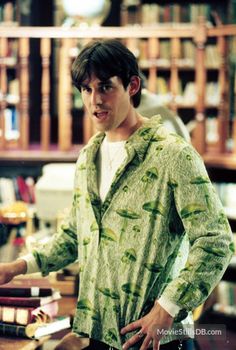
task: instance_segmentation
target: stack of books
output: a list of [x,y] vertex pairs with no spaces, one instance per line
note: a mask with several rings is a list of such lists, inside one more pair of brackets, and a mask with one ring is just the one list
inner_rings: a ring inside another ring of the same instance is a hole
[[60,292],[52,288],[48,280],[44,278],[28,278],[17,278],[4,285],[0,285],[0,336],[16,336],[37,339],[43,336],[51,334],[66,328],[70,328],[70,317],[57,317],[58,313],[58,301],[61,297]]

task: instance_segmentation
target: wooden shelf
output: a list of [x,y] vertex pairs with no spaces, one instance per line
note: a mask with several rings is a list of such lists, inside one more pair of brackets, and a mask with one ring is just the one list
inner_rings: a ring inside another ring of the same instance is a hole
[[40,150],[38,145],[35,146],[31,146],[30,149],[25,151],[21,150],[8,150],[0,151],[0,158],[1,162],[18,162],[16,161],[23,162],[42,162],[40,163],[49,162],[74,162],[77,160],[79,152],[83,145],[74,145],[70,151],[61,151],[56,147],[51,146],[50,150],[46,151]]
[[[141,61],[140,63],[140,67],[142,70],[146,70],[151,68],[154,67],[158,69],[159,70],[164,70],[162,71],[169,70],[170,70],[171,66],[171,62],[161,63],[153,61],[150,60],[150,62],[148,61]],[[177,62],[176,67],[181,71],[195,71],[195,65],[190,65],[178,63]]]
[[222,168],[233,170],[236,170],[236,155],[227,153],[219,154],[215,153],[207,153],[203,155],[203,159],[207,167]]
[[7,57],[4,59],[3,60],[3,64],[5,64],[7,68],[15,68],[15,67],[17,63],[17,57],[13,57],[15,56],[11,57]]
[[[42,64],[41,100],[40,133],[42,148],[50,151],[28,154],[15,151],[13,156],[7,152],[13,152],[4,140],[0,140],[0,159],[9,159],[14,161],[18,159],[39,161],[43,159],[75,160],[76,156],[71,148],[73,136],[73,101],[71,87],[71,77],[70,73],[72,60],[78,53],[78,41],[83,46],[83,39],[117,38],[122,40],[135,53],[140,53],[140,63],[141,69],[146,69],[148,84],[148,89],[152,92],[156,93],[157,78],[159,77],[167,82],[169,91],[174,100],[179,91],[179,82],[183,82],[182,87],[186,87],[188,82],[195,83],[196,103],[171,103],[171,108],[177,110],[180,116],[186,117],[185,109],[197,115],[198,121],[192,133],[193,144],[200,154],[204,154],[206,147],[206,140],[204,120],[213,108],[220,119],[220,148],[222,152],[226,149],[226,144],[228,131],[231,126],[228,122],[228,72],[227,65],[229,52],[226,45],[228,38],[236,36],[236,25],[226,25],[211,29],[202,19],[199,23],[181,24],[172,23],[154,26],[104,27],[75,28],[57,27],[0,27],[0,35],[2,51],[1,55],[2,59],[13,59],[8,57],[7,44],[12,38],[19,41],[18,50],[18,70],[20,85],[20,101],[18,113],[21,121],[20,139],[22,149],[30,149],[30,131],[35,130],[32,126],[33,118],[30,118],[30,85],[31,43],[35,39],[40,39],[40,54],[38,58]],[[52,155],[50,150],[51,136],[51,96],[50,92],[52,88],[50,79],[53,39],[58,39],[58,90],[56,98],[58,102],[57,110],[58,114],[58,143],[65,153],[58,151]],[[214,70],[213,74],[219,83],[220,92],[219,105],[211,105],[206,103],[207,82],[213,78],[208,76],[208,70]],[[220,56],[220,66],[213,65],[209,66],[206,60],[206,49],[209,41],[209,37],[214,39],[219,50]],[[211,155],[210,161],[206,156],[206,160],[211,165],[236,169],[236,160],[214,160]],[[6,94],[7,88],[6,84],[7,74],[5,64],[0,64],[1,73],[3,77],[0,89]],[[187,48],[181,46],[186,39],[191,42],[195,54],[185,58],[181,56],[188,56]],[[82,138],[84,142],[91,137],[93,132],[92,128],[84,135],[84,127]],[[163,39],[170,41],[170,48],[167,53],[162,44]],[[145,45],[139,46],[141,39],[146,41]],[[1,113],[5,110],[5,105],[1,103]],[[180,98],[178,102],[183,102]]]
[[141,61],[140,61],[139,65],[142,70],[146,70],[151,68],[154,67],[160,70],[170,70],[171,65],[169,61],[165,63],[161,63],[157,61],[159,60],[143,60]]
[[205,107],[207,109],[218,109],[219,107],[219,105],[215,104],[206,104]]
[[[148,69],[152,67],[155,67],[159,69],[160,70],[170,70],[171,66],[171,60],[164,59],[158,58],[160,59],[144,59],[139,61],[140,68],[143,69]],[[196,65],[195,62],[187,63],[186,64],[186,59],[176,59],[176,66],[181,72],[181,70],[186,71],[193,71],[196,69]],[[211,70],[216,70],[220,68],[218,67],[214,67],[208,66],[210,67],[206,67],[206,69]]]
[[192,104],[191,102],[191,104],[183,103],[177,103],[176,105],[177,109],[194,109],[196,108],[196,104]]
[[206,68],[206,70],[219,70],[220,68],[220,66],[213,66],[207,65]]
[[0,341],[0,350],[5,350],[3,349],[12,350],[32,350],[41,348],[42,345],[49,339],[50,339],[50,336],[43,337],[38,340],[29,339],[25,339],[17,337],[5,337],[1,336]]
[[152,37],[167,38],[174,38],[178,37],[185,38],[191,38],[198,32],[198,26],[195,24],[181,24],[171,23],[166,25],[148,26],[122,27],[91,27],[86,29],[74,27],[69,28],[65,27],[26,27],[28,26],[20,27],[0,27],[0,36],[8,38],[18,38],[22,37],[31,38],[80,38],[105,38],[148,38]]

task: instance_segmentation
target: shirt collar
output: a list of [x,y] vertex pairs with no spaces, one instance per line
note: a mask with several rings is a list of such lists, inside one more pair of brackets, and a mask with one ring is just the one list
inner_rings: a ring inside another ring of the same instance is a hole
[[150,142],[151,142],[157,129],[162,125],[162,121],[161,117],[159,115],[155,116],[154,116],[147,121],[138,129],[133,133],[127,141],[125,145],[128,153],[134,149],[136,152],[138,156],[139,161],[142,162],[144,158]]
[[[139,128],[132,134],[126,142],[125,147],[129,155],[134,149],[138,156],[140,162],[142,162],[146,153],[148,147],[150,142],[153,138],[156,131],[162,124],[162,120],[160,115],[156,115],[151,118],[147,121]],[[101,144],[105,136],[105,133],[99,132],[92,137],[89,141],[87,145],[84,149],[92,149],[95,151],[97,151]]]

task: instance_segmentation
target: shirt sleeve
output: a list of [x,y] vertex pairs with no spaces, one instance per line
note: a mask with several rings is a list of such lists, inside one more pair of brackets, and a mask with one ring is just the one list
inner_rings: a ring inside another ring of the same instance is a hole
[[169,315],[173,317],[173,318],[179,313],[180,309],[180,307],[176,304],[174,303],[166,297],[162,295],[157,301],[164,310],[169,313]]
[[57,271],[74,262],[78,257],[78,248],[76,228],[76,213],[75,204],[73,200],[72,207],[68,218],[64,221],[60,227],[59,231],[52,236],[51,239],[32,252],[38,266],[43,276],[47,275],[52,271]]
[[27,269],[26,274],[28,274],[40,272],[40,270],[35,258],[33,254],[31,253],[28,254],[20,257],[19,259],[23,259],[26,263],[27,265]]
[[227,219],[221,204],[214,188],[210,181],[205,167],[201,158],[191,145],[184,147],[171,162],[170,175],[170,181],[173,185],[171,190],[173,193],[173,201],[177,212],[182,222],[185,231],[188,236],[190,247],[188,258],[185,267],[181,270],[179,275],[168,284],[161,297],[165,300],[169,300],[180,307],[180,309],[186,312],[192,310],[204,302],[221,278],[229,263],[234,251],[234,245],[232,239],[232,233]]

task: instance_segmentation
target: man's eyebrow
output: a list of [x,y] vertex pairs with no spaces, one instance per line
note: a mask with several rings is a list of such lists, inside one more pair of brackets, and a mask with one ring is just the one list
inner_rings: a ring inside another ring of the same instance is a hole
[[[110,79],[106,79],[108,80],[103,80],[99,82],[98,81],[98,85],[101,85],[99,86],[106,84],[113,84],[112,80]],[[79,85],[82,87],[87,87],[85,88],[89,87],[89,81],[88,83],[84,82],[83,82]]]
[[79,85],[84,88],[85,88],[89,87],[89,83],[85,83],[83,82]]
[[100,85],[109,84],[113,84],[112,80],[110,79],[105,80],[101,81],[97,84]]

